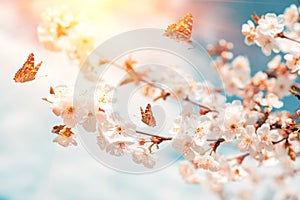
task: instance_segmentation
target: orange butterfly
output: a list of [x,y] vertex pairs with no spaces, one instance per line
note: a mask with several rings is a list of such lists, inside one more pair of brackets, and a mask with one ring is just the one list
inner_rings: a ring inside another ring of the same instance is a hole
[[176,40],[177,41],[182,41],[186,42],[191,43],[190,38],[192,33],[193,23],[193,17],[191,13],[187,13],[186,15],[177,22],[170,25],[167,28],[164,35],[171,38]]
[[142,118],[141,121],[148,125],[152,127],[156,126],[156,121],[154,117],[151,109],[151,105],[149,104],[147,104],[145,111],[145,113],[142,108],[141,106],[140,109]]
[[42,61],[34,67],[34,54],[32,53],[30,53],[27,59],[27,61],[23,64],[22,68],[19,69],[16,73],[14,77],[15,82],[19,82],[21,83],[31,81],[35,79],[37,77],[35,77],[42,63]]

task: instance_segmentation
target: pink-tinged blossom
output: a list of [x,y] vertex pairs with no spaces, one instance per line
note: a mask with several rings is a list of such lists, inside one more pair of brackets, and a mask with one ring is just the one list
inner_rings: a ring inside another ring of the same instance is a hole
[[226,109],[225,109],[223,125],[221,132],[222,135],[228,140],[232,140],[239,134],[243,131],[243,124],[244,120],[242,116],[243,116],[243,107],[240,101],[234,101],[230,104],[226,104]]
[[129,151],[129,147],[135,143],[133,138],[125,137],[118,137],[120,138],[115,138],[111,140],[109,140],[109,142],[105,149],[107,153],[109,153],[114,156],[120,156],[124,155],[125,152]]
[[252,81],[253,85],[261,89],[264,89],[268,78],[267,74],[263,72],[260,71],[258,72],[252,77]]
[[272,37],[273,37],[277,34],[283,31],[284,27],[285,23],[284,25],[285,20],[284,15],[275,16],[277,15],[273,13],[268,13],[258,21],[259,27],[258,26],[259,31],[265,35],[269,35]]
[[274,146],[272,142],[276,141],[278,138],[279,137],[277,132],[273,131],[270,130],[270,125],[265,123],[260,127],[257,130],[257,134],[259,142],[258,146],[259,148],[257,149],[265,149],[267,151],[272,151],[274,148]]
[[288,29],[292,30],[295,23],[297,23],[297,21],[299,17],[299,13],[298,9],[296,5],[293,4],[289,6],[289,7],[285,9],[284,14],[285,20],[285,24]]
[[245,131],[242,132],[237,138],[239,142],[238,142],[237,146],[241,152],[248,152],[252,155],[254,155],[256,151],[256,147],[257,139],[256,131],[254,127],[255,126],[249,125],[247,127],[246,125]]
[[276,55],[271,61],[269,61],[267,65],[268,67],[269,68],[273,70],[276,70],[280,65],[281,67],[282,62],[281,64],[281,57],[280,55]]
[[58,8],[50,8],[43,12],[42,17],[42,22],[38,27],[37,29],[39,41],[44,45],[44,47],[50,50],[54,51],[58,51],[62,50],[67,43],[67,37],[70,33],[70,32],[78,23],[78,19],[76,19],[74,14],[71,10],[66,7],[62,7]]
[[188,160],[192,160],[195,158],[196,154],[196,152],[202,152],[202,148],[201,147],[196,145],[191,136],[182,134],[177,136],[173,139],[172,147],[178,152],[181,153],[184,158]]
[[62,135],[58,135],[57,137],[53,139],[53,142],[57,143],[62,146],[65,147],[72,145],[77,146],[77,143],[72,136],[68,137],[66,137]]
[[143,148],[138,147],[133,150],[132,157],[133,161],[138,164],[141,164],[148,168],[153,168],[155,166],[156,162],[156,161],[153,156],[153,155],[150,154],[149,151]]
[[274,107],[275,108],[281,108],[283,106],[283,102],[279,100],[278,96],[272,93],[269,93],[264,96],[266,97],[263,97],[263,93],[261,92],[257,94],[253,97],[254,100],[260,104],[260,105],[265,106],[272,108]]
[[53,139],[53,142],[57,143],[62,146],[65,147],[72,145],[77,146],[77,143],[73,137],[75,137],[74,133],[72,132],[71,128],[64,125],[60,125],[58,126],[54,126],[52,130],[52,133],[54,133],[58,135],[57,137]]
[[262,52],[267,56],[270,56],[272,51],[276,53],[278,53],[280,52],[280,48],[276,40],[273,36],[269,35],[262,34],[260,31],[258,31],[256,40],[255,41],[258,46],[261,47]]
[[296,77],[295,75],[287,74],[285,75],[279,75],[275,80],[275,84],[271,87],[268,89],[272,92],[276,94],[279,98],[283,98],[283,97],[288,95],[290,94],[289,90],[292,85],[294,82]]
[[244,169],[242,165],[238,164],[236,159],[226,159],[226,157],[222,156],[221,155],[218,159],[218,161],[220,164],[220,168],[219,172],[221,176],[227,179],[227,181],[237,181],[241,180],[250,174]]
[[214,172],[218,171],[220,168],[220,164],[213,156],[209,155],[203,155],[205,156],[200,155],[198,156],[194,159],[195,164],[196,162],[197,167],[201,168],[205,170],[210,170],[208,171]]
[[96,127],[97,121],[95,115],[91,112],[90,112],[86,115],[85,115],[80,123],[84,129],[88,132],[94,132],[96,131]]
[[125,122],[122,122],[115,124],[111,127],[110,128],[108,132],[109,137],[112,138],[124,137],[125,136],[131,137],[136,135],[136,127],[133,123],[124,121]]
[[180,162],[179,167],[179,172],[182,177],[187,183],[192,184],[199,184],[201,180],[199,174],[197,174],[195,169],[192,165],[187,162]]
[[247,24],[243,24],[242,27],[242,33],[245,37],[245,41],[244,39],[245,44],[250,45],[254,43],[255,42],[256,34],[257,31],[255,26],[253,22],[250,20],[248,20]]
[[299,69],[300,71],[300,56],[295,56],[291,54],[286,54],[284,57],[284,58],[286,61],[286,66],[290,69],[291,69],[292,72],[298,72],[298,74],[300,74]]

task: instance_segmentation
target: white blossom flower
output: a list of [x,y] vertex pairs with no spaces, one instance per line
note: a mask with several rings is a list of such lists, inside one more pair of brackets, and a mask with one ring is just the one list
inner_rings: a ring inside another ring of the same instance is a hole
[[64,48],[65,51],[70,60],[74,61],[76,63],[80,66],[81,66],[89,54],[94,48],[94,44],[95,40],[93,35],[90,33],[93,31],[89,30],[88,31],[88,27],[81,25],[77,25],[74,29],[69,35],[68,42]]
[[95,115],[91,112],[88,113],[88,114],[84,116],[81,122],[78,123],[81,124],[84,129],[88,132],[95,132],[96,130],[97,119],[96,119]]
[[248,176],[248,172],[239,164],[238,163],[236,159],[227,159],[226,157],[222,156],[221,155],[218,159],[218,161],[220,164],[220,168],[219,172],[221,176],[225,178],[225,176],[228,181],[238,181],[247,176]]
[[133,161],[139,164],[143,164],[145,167],[149,168],[153,168],[155,166],[156,162],[156,161],[152,155],[145,149],[140,147],[133,149],[132,157]]
[[286,8],[284,12],[285,22],[286,27],[287,27],[291,30],[292,30],[295,23],[297,23],[297,21],[299,17],[299,13],[298,9],[296,5],[293,4],[291,5],[287,8]]
[[243,131],[243,121],[244,123],[243,114],[243,107],[240,101],[234,101],[231,103],[226,104],[226,107],[224,115],[224,121],[221,134],[228,140],[232,140],[239,134]]
[[[211,131],[211,127],[212,125],[211,119],[207,116],[203,115],[205,116],[200,116],[197,120],[192,127],[194,131],[191,133],[193,134],[196,141],[197,142],[200,142],[205,140]],[[200,143],[196,143],[198,144]]]
[[247,58],[243,56],[239,56],[235,58],[231,64],[232,65],[224,65],[221,69],[220,67],[220,72],[224,83],[226,94],[230,96],[238,94],[240,90],[244,88],[249,81],[250,83],[250,69],[249,62]]
[[280,75],[276,78],[275,83],[272,87],[269,88],[270,91],[274,93],[280,98],[281,98],[290,94],[289,90],[292,85],[293,84],[296,77],[295,75],[288,74],[286,75]]
[[57,8],[50,8],[45,11],[42,15],[42,22],[38,27],[37,29],[39,41],[44,45],[44,47],[50,50],[55,51],[59,51],[63,49],[68,42],[67,43],[67,38],[69,34],[69,33],[78,23],[78,19],[76,19],[74,14],[73,14],[71,10],[66,7],[61,7]]
[[75,109],[73,105],[71,105],[66,107],[65,107],[62,112],[61,115],[62,118],[64,123],[65,124],[70,127],[74,127],[76,123],[75,118]]
[[72,136],[66,137],[62,135],[58,135],[57,137],[53,139],[53,142],[60,144],[62,146],[66,147],[72,145],[77,146],[77,143]]
[[285,20],[284,15],[275,16],[277,15],[273,13],[267,13],[265,16],[258,21],[259,27],[259,32],[263,33],[265,35],[269,35],[273,37],[274,36],[278,33],[283,32]]
[[255,155],[256,149],[257,136],[255,130],[254,126],[250,125],[248,125],[247,127],[246,125],[245,131],[240,134],[237,138],[239,142],[238,142],[237,146],[241,152],[248,152],[252,155]]
[[213,172],[215,172],[219,170],[220,168],[220,164],[214,157],[210,155],[209,155],[200,156],[202,155],[198,156],[194,159],[194,162],[198,165],[196,166],[205,170],[209,170]]
[[53,142],[57,143],[62,146],[65,147],[72,145],[77,146],[77,142],[75,141],[73,137],[75,136],[70,127],[68,127],[64,125],[59,125],[61,126],[54,126],[52,132],[53,133],[58,134],[58,136],[57,137],[53,139]]
[[267,78],[268,78],[267,74],[261,71],[257,72],[252,78],[252,81],[253,85],[258,87],[262,89],[264,89],[264,88],[266,84]]
[[115,138],[111,140],[110,139],[108,145],[106,147],[106,152],[112,154],[110,155],[119,156],[117,157],[124,155],[125,152],[129,151],[129,147],[135,143],[133,139],[134,138],[124,137],[117,137],[119,138]]
[[277,140],[278,138],[278,133],[270,130],[270,125],[265,123],[260,127],[257,130],[257,134],[259,141],[259,147],[262,148],[263,148],[268,151],[272,151],[274,147],[272,142]]
[[60,116],[64,110],[65,109],[68,107],[73,105],[73,92],[70,88],[65,85],[59,85],[54,88],[51,87],[50,92],[50,96],[46,98],[43,98],[43,99],[51,104],[51,107],[52,111],[56,116]]
[[276,53],[278,53],[280,52],[280,48],[276,40],[273,36],[269,35],[262,34],[259,30],[257,33],[257,37],[255,41],[258,46],[261,47],[262,52],[267,56],[270,56],[272,51]]
[[200,100],[203,95],[204,92],[205,94],[205,90],[207,90],[208,85],[203,85],[206,83],[202,83],[193,79],[193,77],[189,77],[188,75],[187,80],[189,86],[188,91],[189,91],[187,95],[191,98],[196,100]]
[[250,73],[250,67],[249,60],[244,56],[237,56],[232,62],[232,69],[236,71],[240,71]]
[[210,133],[211,124],[212,124],[211,120],[208,116],[204,115],[198,116],[200,115],[193,115],[189,116],[185,116],[178,120],[174,127],[174,128],[177,127],[177,131],[178,135],[180,134],[184,135],[187,134],[193,138],[197,144],[199,144],[203,142],[208,134]]
[[280,51],[284,53],[287,53],[298,56],[300,53],[299,43],[295,42],[300,40],[300,23],[296,23],[294,26],[295,31],[291,32],[284,32],[284,35],[287,37],[293,39],[291,40],[284,38],[279,38],[281,37],[276,38],[278,44],[280,48]]
[[180,162],[179,167],[179,172],[182,177],[187,183],[192,184],[199,184],[200,182],[200,178],[198,174],[197,175],[193,166],[191,166],[188,162],[182,161],[184,162]]
[[226,102],[226,97],[220,93],[213,93],[209,94],[202,98],[202,103],[207,106],[211,108],[211,109],[215,109],[216,110],[224,108],[224,106]]
[[275,70],[281,65],[281,56],[280,55],[276,55],[271,61],[269,61],[267,65],[268,65],[268,68]]
[[113,125],[108,131],[108,136],[109,134],[110,138],[116,138],[126,136],[130,137],[135,136],[136,136],[136,127],[133,123],[126,121],[125,121]]
[[263,106],[265,106],[277,108],[281,108],[283,106],[283,102],[279,100],[278,96],[272,93],[268,93],[264,99],[263,97],[260,101],[260,104]]
[[201,147],[196,145],[193,140],[191,136],[180,134],[182,135],[177,135],[173,140],[172,145],[175,150],[180,153],[181,153],[184,158],[188,160],[192,160],[195,158],[196,152],[200,152],[202,151]]
[[254,43],[255,42],[256,34],[256,28],[254,24],[251,20],[248,20],[247,24],[243,24],[242,27],[242,34],[245,35],[245,39],[244,42],[248,45],[250,45]]
[[284,58],[286,61],[286,65],[290,70],[291,68],[292,72],[298,72],[299,75],[300,73],[300,56],[295,56],[291,54],[286,54],[284,57]]

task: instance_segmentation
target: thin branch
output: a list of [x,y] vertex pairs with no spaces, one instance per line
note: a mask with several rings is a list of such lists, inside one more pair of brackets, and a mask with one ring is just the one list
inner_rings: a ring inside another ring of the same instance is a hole
[[237,161],[240,165],[246,157],[250,155],[250,153],[245,153],[245,154],[237,156],[232,158],[228,158],[227,160],[229,161],[233,160],[237,160]]
[[287,140],[288,139],[288,135],[287,137],[285,137],[277,141],[272,141],[273,146],[274,145],[282,142]]
[[140,131],[137,131],[136,129],[136,133],[149,136],[153,137],[160,138],[163,140],[171,140],[174,138],[170,137],[166,137],[153,134]]
[[297,40],[289,37],[283,34],[285,33],[282,32],[280,33],[279,33],[275,36],[282,38],[295,42],[299,44],[300,44],[300,41]]
[[218,111],[216,110],[214,110],[198,102],[191,99],[187,96],[187,98],[186,96],[183,100],[193,104],[200,107],[205,109],[209,111],[210,112],[217,112],[218,114]]

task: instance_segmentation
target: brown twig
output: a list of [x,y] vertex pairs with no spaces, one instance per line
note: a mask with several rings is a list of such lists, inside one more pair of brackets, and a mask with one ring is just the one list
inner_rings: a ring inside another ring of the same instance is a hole
[[149,136],[153,137],[160,138],[163,140],[171,140],[174,138],[170,137],[166,137],[153,134],[140,131],[137,131],[136,129],[136,133]]
[[[210,155],[213,153],[211,152],[216,152],[217,148],[219,147],[221,143],[225,141],[225,139],[224,138],[220,138],[216,140],[212,147],[212,151],[211,149]],[[207,141],[211,140],[212,139],[207,139]]]
[[275,36],[278,37],[283,38],[297,43],[300,44],[300,41],[296,40],[285,35],[284,34],[283,32],[279,33]]
[[218,114],[218,111],[216,110],[214,110],[198,102],[191,99],[187,96],[187,98],[186,96],[183,100],[193,104],[200,107],[205,109],[209,111],[210,112],[217,112]]
[[288,137],[283,137],[283,138],[277,141],[272,141],[272,144],[275,145],[282,142],[283,141],[287,141],[289,137],[287,136]]
[[172,140],[174,138],[170,137],[165,137],[152,134],[143,132],[141,131],[136,131],[136,133],[142,134],[144,135],[151,136],[151,137],[149,141],[144,140],[141,142],[140,140],[140,144],[143,145],[147,142],[151,142],[152,143],[148,148],[149,152],[152,153],[152,148],[155,144],[156,146],[156,148],[159,149],[159,146],[158,145],[164,141]]
[[226,159],[229,161],[234,160],[235,160],[239,163],[237,164],[241,164],[244,160],[246,157],[250,155],[250,153],[246,153],[242,155],[241,155],[231,158]]

